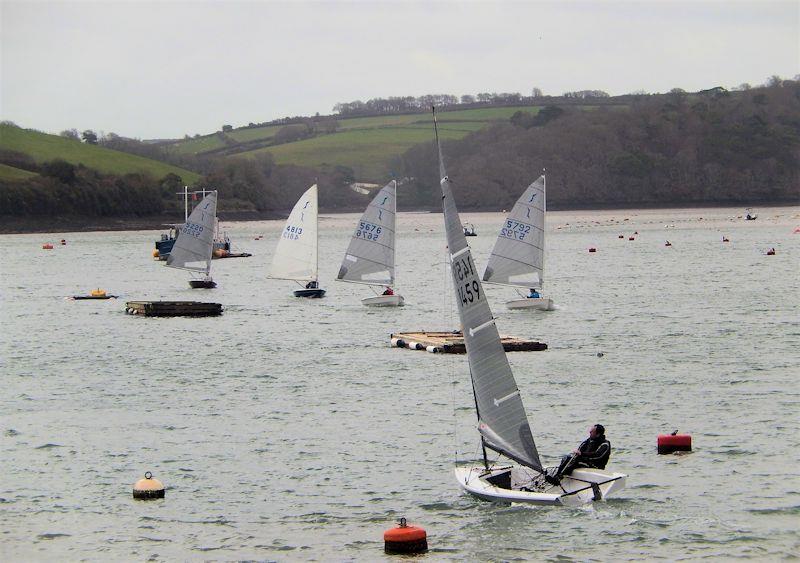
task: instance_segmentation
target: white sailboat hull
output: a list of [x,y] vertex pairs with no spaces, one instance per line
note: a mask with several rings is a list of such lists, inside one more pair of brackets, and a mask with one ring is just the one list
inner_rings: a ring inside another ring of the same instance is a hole
[[[454,469],[456,479],[463,490],[476,497],[486,501],[502,503],[515,503],[551,506],[577,506],[603,499],[625,487],[627,475],[603,470],[582,468],[573,470],[571,474],[563,476],[560,485],[548,485],[542,490],[523,490],[518,487],[525,486],[524,479],[519,484],[520,478],[519,472],[515,472],[516,468],[506,467],[486,471],[483,466],[462,466]],[[512,488],[499,486],[508,472],[512,476],[507,481]]]
[[506,302],[506,306],[510,309],[531,309],[549,311],[553,310],[553,299],[541,297],[539,298],[526,298],[513,300]]
[[396,307],[404,305],[404,299],[401,295],[396,294],[392,295],[381,295],[364,298],[361,302],[364,306],[377,307]]

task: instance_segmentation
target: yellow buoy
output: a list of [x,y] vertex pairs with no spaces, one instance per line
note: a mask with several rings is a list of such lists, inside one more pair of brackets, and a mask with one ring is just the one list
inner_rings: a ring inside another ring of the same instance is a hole
[[164,498],[165,496],[165,489],[163,484],[158,480],[152,478],[152,472],[146,471],[144,479],[141,479],[134,484],[133,489],[133,498],[142,500]]
[[160,255],[159,251],[158,249],[154,249],[152,255],[154,258],[158,258]]
[[106,296],[106,291],[99,288],[98,288],[91,291],[91,296],[96,297],[102,297]]

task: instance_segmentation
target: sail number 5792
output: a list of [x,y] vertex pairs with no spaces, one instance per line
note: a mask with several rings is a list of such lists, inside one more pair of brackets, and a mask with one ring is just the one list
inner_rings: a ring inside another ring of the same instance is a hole
[[476,278],[476,272],[471,257],[468,253],[464,258],[458,258],[453,261],[452,266],[452,270],[461,307],[465,307],[472,303],[481,299],[481,291],[480,284]]

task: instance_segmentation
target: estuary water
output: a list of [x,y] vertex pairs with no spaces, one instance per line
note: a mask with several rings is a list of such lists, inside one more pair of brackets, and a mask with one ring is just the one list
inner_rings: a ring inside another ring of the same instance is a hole
[[[451,330],[458,327],[440,214],[399,214],[397,290],[407,299],[405,308],[370,310],[359,304],[370,288],[333,281],[358,215],[320,217],[320,279],[328,294],[322,301],[292,298],[293,283],[265,278],[283,221],[224,224],[237,249],[254,253],[251,258],[213,261],[216,290],[189,290],[186,274],[151,259],[155,231],[0,235],[2,284],[0,350],[0,558],[4,560],[384,560],[382,533],[402,516],[428,530],[430,551],[425,560],[612,560],[730,558],[783,559],[800,552],[800,245],[800,207],[759,209],[757,221],[743,221],[741,209],[577,212],[549,212],[545,292],[558,306],[553,312],[507,311],[503,302],[515,295],[511,288],[485,287],[501,333],[545,341],[548,351],[509,354],[543,462],[552,464],[583,440],[591,423],[604,423],[613,447],[610,469],[629,473],[628,487],[613,499],[580,509],[490,505],[462,494],[451,472],[455,462],[480,457],[467,358],[390,348],[389,333],[406,330]],[[225,305],[218,318],[144,318],[124,314],[125,300],[211,300]],[[482,268],[503,218],[502,214],[462,214],[480,234],[468,240]],[[677,430],[693,435],[694,452],[683,455],[656,456],[656,435]],[[164,501],[133,501],[130,488],[148,469],[168,487]],[[121,297],[116,301],[74,301],[64,298],[99,287]]]

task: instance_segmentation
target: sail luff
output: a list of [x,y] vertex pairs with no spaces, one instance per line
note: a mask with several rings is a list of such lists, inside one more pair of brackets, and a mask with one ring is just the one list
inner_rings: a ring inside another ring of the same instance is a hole
[[451,272],[468,359],[479,421],[478,429],[487,447],[538,471],[542,470],[540,461],[518,389],[504,350],[473,259],[461,226],[461,221],[453,198],[450,180],[440,158],[442,200],[448,247],[451,261]]

